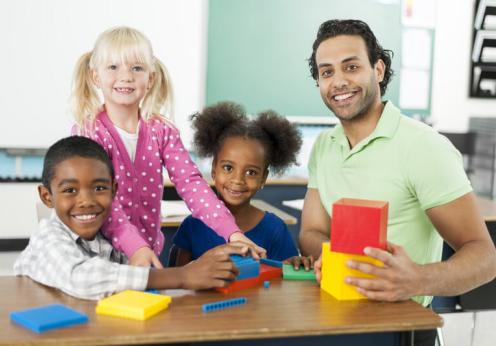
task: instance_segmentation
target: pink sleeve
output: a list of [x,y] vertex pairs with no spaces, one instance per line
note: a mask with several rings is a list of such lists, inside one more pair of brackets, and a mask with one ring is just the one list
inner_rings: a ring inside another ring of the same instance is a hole
[[171,180],[175,185],[179,196],[184,200],[194,217],[201,220],[227,241],[232,233],[239,231],[239,227],[236,224],[234,218],[230,212],[220,200],[216,196],[208,184],[203,178],[197,167],[192,161],[180,138],[178,130],[174,128],[168,128],[165,132],[162,153],[162,158]]
[[140,247],[150,247],[146,242],[139,234],[138,230],[128,219],[119,202],[116,196],[112,203],[112,209],[109,217],[102,227],[102,231],[105,237],[110,240],[114,248],[125,253],[129,259]]
[[[112,208],[108,218],[102,227],[102,232],[107,239],[111,242],[114,248],[125,253],[129,259],[140,247],[150,247],[143,238],[141,238],[137,229],[129,220],[116,196],[112,203]],[[72,135],[81,135],[92,139],[101,145],[112,160],[112,154],[108,148],[101,141],[101,137],[94,133],[91,135],[82,130],[75,124],[72,129]]]

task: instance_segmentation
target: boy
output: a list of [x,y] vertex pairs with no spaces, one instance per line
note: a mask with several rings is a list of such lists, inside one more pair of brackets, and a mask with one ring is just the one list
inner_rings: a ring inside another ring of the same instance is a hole
[[39,229],[32,234],[29,244],[16,261],[14,265],[14,274],[25,275],[40,283],[57,288],[68,294],[78,298],[96,300],[124,289],[144,290],[148,288],[162,289],[171,288],[203,289],[226,286],[237,274],[237,270],[229,258],[230,254],[246,254],[248,248],[240,243],[232,243],[212,249],[196,261],[183,267],[160,269],[132,266],[128,265],[125,255],[115,250],[99,231],[109,214],[112,202],[117,186],[111,161],[101,146],[92,140],[83,137],[75,136],[60,140],[50,147],[45,157],[41,184],[38,188],[40,198],[45,205],[56,210],[49,219],[45,219],[40,222]]

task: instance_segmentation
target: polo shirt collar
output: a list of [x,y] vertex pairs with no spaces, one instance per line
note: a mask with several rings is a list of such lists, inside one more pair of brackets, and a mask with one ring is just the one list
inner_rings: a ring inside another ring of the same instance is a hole
[[86,251],[91,252],[98,254],[102,252],[102,240],[103,238],[99,231],[93,240],[88,240],[84,239],[77,234],[73,231],[57,216],[55,212],[50,216],[56,220],[56,221],[62,225],[64,229],[74,241],[79,245],[83,247]]
[[[364,147],[377,138],[389,138],[393,137],[398,127],[401,115],[400,111],[391,101],[387,101],[377,125],[373,132],[354,147],[350,154],[360,151]],[[333,140],[341,146],[349,149],[349,143],[344,131],[343,127],[340,123],[331,131],[330,135]]]

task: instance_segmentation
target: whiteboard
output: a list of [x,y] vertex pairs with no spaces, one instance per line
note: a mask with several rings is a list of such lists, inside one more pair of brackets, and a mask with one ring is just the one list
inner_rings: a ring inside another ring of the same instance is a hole
[[[171,74],[175,98],[175,121],[180,129],[189,129],[187,117],[201,108],[204,104],[205,92],[207,16],[208,6],[207,0],[59,0],[20,0],[10,1],[0,0],[0,30],[2,78],[0,89],[1,124],[0,129],[0,148],[46,148],[57,140],[70,134],[73,119],[69,111],[69,100],[72,75],[76,61],[83,53],[91,50],[99,33],[111,27],[121,25],[131,26],[141,31],[151,40],[156,56],[163,61]],[[191,134],[183,130],[183,140],[189,144]]]

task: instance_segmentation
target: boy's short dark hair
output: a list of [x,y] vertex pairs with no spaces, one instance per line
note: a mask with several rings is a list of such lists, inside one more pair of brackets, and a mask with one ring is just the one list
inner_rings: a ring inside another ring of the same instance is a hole
[[312,54],[308,60],[311,74],[314,80],[318,81],[318,68],[316,64],[316,52],[320,44],[327,39],[342,35],[360,36],[364,41],[366,45],[369,59],[371,65],[374,66],[380,58],[384,62],[385,68],[383,81],[379,83],[380,84],[381,97],[385,92],[394,72],[391,68],[391,60],[393,56],[393,52],[382,48],[374,34],[368,25],[364,22],[360,20],[328,20],[320,25],[313,46]]
[[87,158],[92,158],[100,161],[106,165],[113,180],[114,178],[114,171],[112,163],[109,157],[101,145],[88,138],[80,136],[70,136],[62,139],[53,144],[48,150],[45,156],[42,175],[42,183],[50,192],[50,183],[53,178],[56,166],[61,162],[76,156]]

